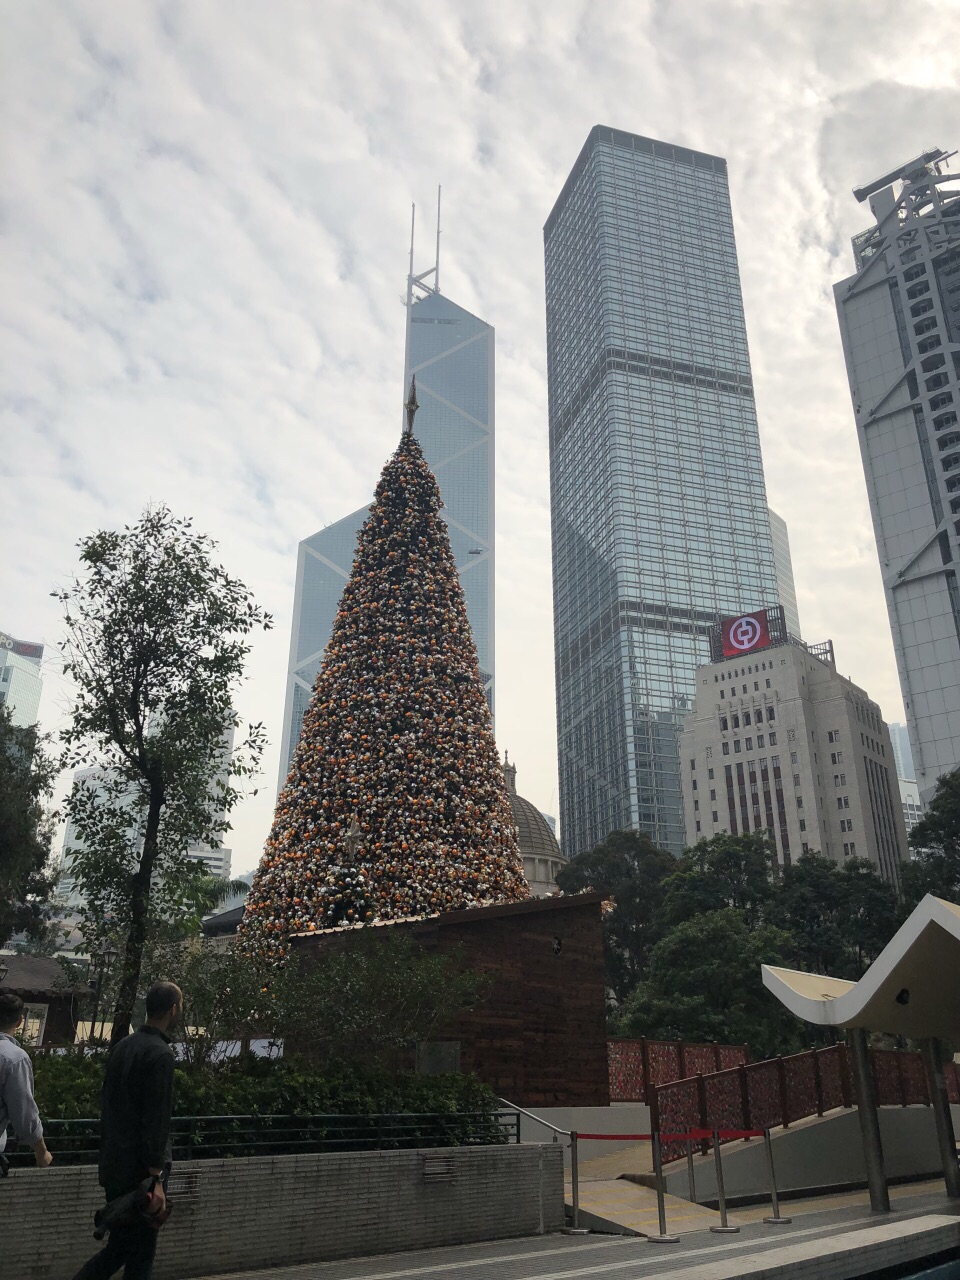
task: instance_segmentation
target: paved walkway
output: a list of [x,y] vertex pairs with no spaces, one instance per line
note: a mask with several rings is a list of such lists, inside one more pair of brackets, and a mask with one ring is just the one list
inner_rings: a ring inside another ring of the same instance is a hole
[[[644,1235],[659,1233],[657,1198],[654,1189],[622,1179],[621,1174],[652,1174],[652,1148],[649,1142],[581,1162],[579,1170],[581,1225],[595,1230]],[[672,1195],[665,1195],[665,1209],[669,1233],[680,1234],[705,1229],[720,1222],[718,1212]],[[568,1208],[572,1202],[572,1186],[568,1175],[565,1187],[565,1198]]]
[[[547,1236],[348,1260],[221,1276],[216,1280],[417,1280],[590,1280],[654,1280],[676,1274],[687,1280],[730,1280],[777,1276],[789,1280],[829,1276],[834,1280],[851,1280],[869,1270],[926,1256],[935,1249],[960,1248],[960,1207],[940,1192],[932,1195],[917,1188],[900,1188],[894,1214],[875,1218],[858,1202],[822,1209],[792,1201],[788,1208],[795,1218],[791,1227],[772,1227],[746,1220],[739,1236],[718,1236],[702,1230],[685,1236],[678,1246],[656,1245],[635,1236]],[[754,1211],[739,1211],[741,1220]]]

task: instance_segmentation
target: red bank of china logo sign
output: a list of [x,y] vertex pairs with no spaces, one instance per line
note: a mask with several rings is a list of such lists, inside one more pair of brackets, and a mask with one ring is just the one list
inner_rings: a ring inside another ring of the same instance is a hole
[[771,641],[768,619],[766,610],[760,610],[756,612],[722,621],[722,649],[724,657],[735,657],[770,645]]

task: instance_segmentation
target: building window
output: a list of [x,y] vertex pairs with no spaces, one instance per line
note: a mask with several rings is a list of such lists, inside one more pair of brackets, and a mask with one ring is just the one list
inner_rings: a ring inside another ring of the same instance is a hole
[[828,742],[832,743],[839,742],[840,738],[840,733],[836,730],[829,730],[828,733]]
[[831,763],[835,765],[843,763],[843,751],[831,752]]
[[741,740],[734,740],[734,753],[740,753],[742,748]]
[[701,831],[701,824],[700,820],[696,820],[695,826],[698,833]]
[[754,689],[755,691],[759,691],[759,682],[755,680],[754,685]]
[[740,726],[740,717],[736,714],[732,716],[732,727],[737,730]]
[[714,810],[712,813],[712,820],[715,825],[718,821],[718,812]]
[[768,735],[768,741],[771,746],[777,745],[777,736],[775,732],[771,731]]
[[775,709],[772,705],[767,707],[766,717],[768,721],[773,721],[775,718]]
[[850,846],[848,842],[844,842],[843,847],[844,856],[848,856],[850,852]]
[[714,771],[711,767],[708,771],[708,779],[713,781],[714,777]]
[[792,765],[796,765],[798,762],[798,754],[796,751],[792,751],[790,756]]
[[716,801],[717,796],[716,795],[716,790],[711,788],[710,793],[710,797],[711,801]]
[[799,819],[799,828],[801,832],[806,832],[806,822],[804,818]]
[[770,687],[771,689],[771,683],[770,678],[766,678],[765,681],[765,687],[769,689]]
[[730,744],[727,742],[723,742],[722,747],[722,754],[726,755],[730,755]]
[[802,854],[809,854],[809,846],[807,842],[802,842],[801,848],[802,850]]
[[726,716],[720,716],[720,726],[722,731],[726,732],[728,729],[728,720]]
[[752,737],[746,737],[745,742],[745,747],[747,751],[753,750],[753,741]]
[[694,809],[695,811],[699,811],[699,800],[695,798],[694,803]]
[[695,759],[690,759],[690,770],[695,772],[696,764]]
[[759,749],[764,748],[765,743],[764,734],[757,734],[757,745]]
[[798,795],[796,798],[796,804],[798,809],[803,808],[803,797]]
[[795,787],[800,787],[801,783],[800,773],[793,773],[793,782]]
[[720,693],[720,698],[723,699],[725,698],[725,690],[721,688]]

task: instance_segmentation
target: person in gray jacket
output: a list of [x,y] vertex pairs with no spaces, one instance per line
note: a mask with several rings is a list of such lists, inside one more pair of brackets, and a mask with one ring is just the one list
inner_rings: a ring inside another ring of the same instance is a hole
[[0,994],[0,1154],[5,1148],[8,1127],[12,1126],[18,1141],[33,1148],[37,1166],[44,1169],[54,1161],[44,1142],[42,1126],[34,1097],[34,1079],[30,1057],[14,1038],[23,1021],[24,1002],[13,993]]

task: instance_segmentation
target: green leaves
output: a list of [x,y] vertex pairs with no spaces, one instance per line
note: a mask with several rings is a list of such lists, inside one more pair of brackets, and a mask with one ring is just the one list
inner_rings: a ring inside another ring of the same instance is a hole
[[904,898],[911,909],[928,893],[955,902],[960,901],[960,769],[941,776],[927,814],[911,831],[909,840],[914,852],[913,860],[904,866],[902,876]]
[[55,594],[65,608],[65,668],[76,686],[71,721],[62,733],[62,767],[95,769],[75,783],[65,808],[78,838],[71,869],[87,902],[83,929],[93,946],[119,930],[125,939],[113,1037],[126,1034],[147,939],[162,920],[175,920],[195,896],[199,872],[186,853],[192,845],[218,846],[229,825],[229,812],[242,796],[242,781],[257,771],[266,740],[262,725],[250,725],[242,743],[233,744],[239,723],[231,705],[255,627],[269,628],[272,620],[254,603],[246,587],[213,560],[216,544],[163,506],[148,508],[137,523],[121,531],[98,531],[79,543],[83,575]]
[[56,876],[49,865],[53,818],[45,809],[45,801],[51,796],[56,769],[46,749],[48,739],[38,735],[36,726],[24,728],[14,725],[8,708],[0,702],[0,946],[13,934],[25,930],[32,941],[39,942],[46,931],[50,911],[49,900]]

